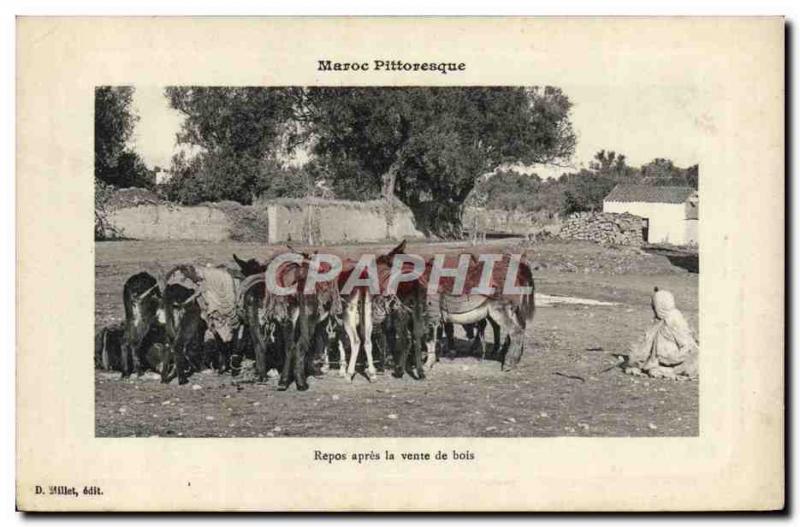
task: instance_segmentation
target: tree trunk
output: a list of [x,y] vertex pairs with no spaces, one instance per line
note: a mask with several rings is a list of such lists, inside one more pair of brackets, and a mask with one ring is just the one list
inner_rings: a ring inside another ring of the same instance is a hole
[[424,202],[412,207],[417,223],[417,227],[421,229],[426,235],[434,235],[443,239],[461,239],[463,235],[462,220],[463,204],[459,204],[450,202]]
[[394,211],[395,193],[397,174],[400,164],[400,159],[399,155],[389,168],[387,172],[382,176],[383,185],[382,186],[382,195],[385,202],[385,210],[386,238],[389,239],[393,238],[394,230]]
[[399,156],[392,164],[387,171],[382,177],[383,184],[382,187],[382,195],[385,200],[391,203],[395,195],[396,179],[400,164],[400,159]]

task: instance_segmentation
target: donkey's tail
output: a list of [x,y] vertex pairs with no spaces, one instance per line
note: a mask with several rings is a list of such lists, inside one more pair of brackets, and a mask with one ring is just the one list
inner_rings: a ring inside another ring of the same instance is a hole
[[257,273],[246,277],[240,284],[238,290],[236,304],[238,306],[242,306],[244,302],[244,298],[250,289],[259,284],[265,284],[266,282],[265,273]]
[[519,322],[523,327],[532,322],[535,314],[535,286],[531,268],[529,264],[523,260],[520,264],[519,270],[520,282],[521,286],[530,288],[529,292],[523,294],[521,300],[517,314],[519,318]]

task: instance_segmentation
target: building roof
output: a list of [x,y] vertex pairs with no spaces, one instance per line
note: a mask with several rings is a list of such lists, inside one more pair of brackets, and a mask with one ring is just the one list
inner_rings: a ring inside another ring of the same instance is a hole
[[641,202],[664,203],[684,203],[693,194],[698,191],[690,187],[668,186],[632,185],[617,185],[612,190],[605,198],[604,201],[622,202]]

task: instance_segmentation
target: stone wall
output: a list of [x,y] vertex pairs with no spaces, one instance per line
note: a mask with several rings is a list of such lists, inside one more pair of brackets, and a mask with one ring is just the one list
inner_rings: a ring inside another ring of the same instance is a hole
[[376,242],[388,239],[415,238],[424,238],[423,233],[416,229],[413,214],[410,209],[398,201],[389,209],[386,203],[380,200],[363,202],[307,198],[305,199],[279,199],[258,201],[257,206],[266,210],[269,227],[269,243],[294,242],[311,244],[361,242]]
[[544,227],[557,221],[549,218],[544,214],[528,212],[509,211],[476,207],[465,207],[462,224],[465,232],[472,232],[494,234],[509,234],[526,236],[540,232]]
[[579,212],[571,215],[564,220],[559,231],[556,236],[562,239],[569,239],[586,240],[608,245],[620,245],[639,246],[643,245],[642,230],[642,218],[631,214],[604,213],[594,212]]
[[108,221],[119,237],[131,239],[217,241],[230,240],[274,243],[293,242],[307,244],[363,242],[379,242],[387,239],[420,238],[425,237],[416,227],[411,210],[400,202],[395,203],[390,211],[384,201],[361,202],[312,199],[295,199],[261,200],[251,207],[232,202],[211,203],[195,206],[181,206],[164,202],[138,201],[134,203],[123,203],[108,212]]
[[130,239],[153,240],[179,240],[220,241],[233,239],[233,224],[223,210],[209,206],[186,207],[161,204],[163,205],[142,205],[117,209],[110,212],[108,219],[121,237]]
[[604,212],[632,214],[647,220],[649,226],[647,243],[668,243],[679,245],[687,243],[687,229],[685,220],[687,215],[686,204],[682,203],[623,202],[617,202],[605,200],[603,208]]

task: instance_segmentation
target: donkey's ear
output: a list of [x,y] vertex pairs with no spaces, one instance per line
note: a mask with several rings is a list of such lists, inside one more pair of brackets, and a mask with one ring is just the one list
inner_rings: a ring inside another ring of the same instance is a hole
[[244,267],[247,263],[239,258],[234,252],[233,254],[233,258],[234,260],[241,269],[244,269]]
[[404,239],[400,244],[390,251],[389,255],[402,254],[404,254],[406,246],[407,240]]

